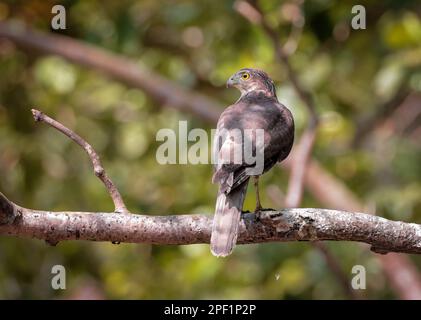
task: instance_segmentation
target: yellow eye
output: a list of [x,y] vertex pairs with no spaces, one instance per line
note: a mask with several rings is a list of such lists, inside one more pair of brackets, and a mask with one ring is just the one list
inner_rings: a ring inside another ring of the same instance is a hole
[[244,80],[248,80],[250,77],[251,76],[247,73],[245,73],[242,75],[242,79]]

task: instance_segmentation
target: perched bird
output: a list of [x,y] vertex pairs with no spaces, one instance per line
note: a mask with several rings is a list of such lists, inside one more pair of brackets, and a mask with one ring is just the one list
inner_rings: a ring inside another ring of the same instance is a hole
[[[274,83],[264,71],[248,68],[243,68],[230,77],[227,83],[227,87],[235,87],[241,92],[241,96],[236,103],[226,108],[219,118],[215,135],[213,150],[216,162],[212,182],[220,184],[217,199],[210,244],[212,254],[216,256],[226,256],[230,254],[237,241],[238,229],[245,197],[250,176],[253,178],[256,190],[256,212],[261,210],[258,182],[259,176],[287,157],[291,150],[294,138],[294,122],[291,111],[279,102],[276,95]],[[263,161],[263,167],[260,171],[252,170],[257,162],[246,161],[245,148],[246,142],[250,142],[252,151],[256,158],[261,157]],[[242,150],[240,158],[236,157],[239,146]],[[256,132],[263,133],[263,139],[259,140]],[[242,141],[237,138],[239,131],[242,135]]]

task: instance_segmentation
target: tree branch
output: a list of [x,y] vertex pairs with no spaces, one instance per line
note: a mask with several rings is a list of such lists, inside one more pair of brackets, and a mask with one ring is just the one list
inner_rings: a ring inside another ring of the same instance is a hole
[[35,109],[31,109],[35,121],[39,122],[43,122],[47,124],[56,129],[68,137],[79,145],[85,150],[89,157],[92,163],[95,175],[102,181],[108,192],[114,204],[115,208],[115,212],[122,213],[128,213],[128,210],[125,205],[120,193],[112,181],[108,176],[101,163],[100,158],[92,146],[81,137],[65,126],[59,122],[51,118],[40,111]]
[[[0,217],[10,215],[8,208],[13,207],[15,211],[19,211],[20,215],[11,223],[0,225],[0,234],[21,237],[26,237],[46,240],[52,242],[67,240],[113,241],[129,243],[141,243],[175,245],[181,245],[203,243],[209,243],[212,223],[212,217],[203,215],[150,216],[146,215],[84,212],[54,212],[33,210],[19,207],[3,196],[0,200]],[[384,253],[388,251],[421,254],[421,225],[394,221],[366,214],[324,209],[307,209],[287,209],[276,211],[263,211],[257,220],[254,214],[244,214],[241,222],[238,243],[243,244],[252,243],[298,241],[318,241],[327,240],[364,242],[371,245],[375,250]]]

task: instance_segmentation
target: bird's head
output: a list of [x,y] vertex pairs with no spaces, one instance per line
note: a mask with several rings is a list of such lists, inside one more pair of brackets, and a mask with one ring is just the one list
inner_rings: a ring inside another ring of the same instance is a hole
[[273,82],[265,72],[260,70],[249,68],[243,68],[230,77],[227,83],[227,87],[234,87],[240,90],[242,96],[249,93],[254,91],[258,91],[262,92],[266,95],[276,97],[276,92],[275,87]]

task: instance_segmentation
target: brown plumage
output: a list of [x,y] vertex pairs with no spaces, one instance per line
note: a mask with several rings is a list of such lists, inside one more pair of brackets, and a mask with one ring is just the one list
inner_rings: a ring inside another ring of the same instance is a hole
[[[213,222],[211,240],[211,252],[216,256],[226,256],[231,253],[237,239],[239,223],[250,175],[254,177],[256,189],[256,212],[261,209],[258,188],[258,177],[278,162],[284,160],[290,152],[294,138],[294,121],[291,113],[285,106],[278,102],[273,82],[264,71],[246,68],[237,72],[227,82],[227,87],[235,87],[240,90],[241,96],[237,102],[226,109],[221,115],[218,121],[214,144],[214,155],[216,160],[215,171],[212,182],[220,184],[216,204],[215,214]],[[245,158],[244,147],[246,141],[251,141],[252,155],[261,156],[264,161],[262,170],[256,174],[248,171],[256,165]],[[262,144],[256,136],[257,129],[262,129],[264,133]],[[235,156],[237,147],[241,147],[241,157],[239,162]],[[237,139],[239,131],[243,140]]]

